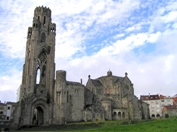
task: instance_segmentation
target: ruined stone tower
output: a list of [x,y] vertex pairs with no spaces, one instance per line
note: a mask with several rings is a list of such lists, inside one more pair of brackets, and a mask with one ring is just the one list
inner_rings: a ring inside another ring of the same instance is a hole
[[54,61],[55,55],[55,36],[56,26],[51,20],[51,11],[49,8],[43,7],[37,7],[34,12],[34,14],[32,26],[28,28],[26,47],[25,63],[23,67],[23,72],[21,88],[20,97],[21,109],[20,118],[20,122],[22,125],[29,124],[50,124],[52,120],[53,109],[53,105],[51,105],[53,102],[54,79],[55,75],[55,65]]
[[[95,121],[100,120],[126,120],[141,119],[142,113],[146,112],[141,110],[146,110],[147,112],[148,105],[142,104],[134,94],[134,90],[133,85],[131,81],[128,77],[126,72],[125,77],[114,76],[111,71],[108,71],[106,76],[103,76],[95,79],[91,79],[90,74],[86,86],[79,82],[68,81],[66,76],[67,72],[63,70],[56,70],[56,80],[55,77],[55,64],[54,60],[55,56],[55,46],[56,26],[51,20],[51,9],[44,7],[37,7],[34,12],[32,27],[28,28],[27,36],[26,49],[25,62],[23,66],[22,82],[20,92],[20,100],[17,105],[17,107],[13,115],[13,122],[12,120],[14,126],[35,125],[40,125],[63,124],[67,122]],[[147,116],[148,118],[148,114],[146,111]],[[145,107],[142,109],[140,108]]]

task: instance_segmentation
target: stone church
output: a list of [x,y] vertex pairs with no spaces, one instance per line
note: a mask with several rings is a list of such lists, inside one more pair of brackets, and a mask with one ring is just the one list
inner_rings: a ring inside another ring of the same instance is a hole
[[88,79],[86,86],[82,84],[82,80],[78,82],[67,81],[66,71],[62,70],[55,70],[55,46],[56,28],[56,24],[52,22],[50,9],[42,6],[43,7],[37,7],[34,11],[34,15],[32,25],[33,26],[28,28],[27,36],[26,47],[25,61],[23,66],[22,81],[20,89],[20,101],[17,103],[18,105],[14,113],[13,120],[13,125],[19,126],[28,125],[41,125],[62,124],[72,122],[90,121],[105,120],[124,120],[145,119],[149,118],[149,111],[148,104],[141,102],[134,94],[134,90],[133,85],[131,81],[128,77],[127,72],[124,77],[114,76],[111,71],[107,71],[107,75],[94,79],[93,80],[89,74]]

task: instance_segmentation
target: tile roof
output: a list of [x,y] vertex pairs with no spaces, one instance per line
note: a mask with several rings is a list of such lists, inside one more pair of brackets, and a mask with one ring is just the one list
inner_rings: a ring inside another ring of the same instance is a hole
[[158,94],[156,95],[142,95],[140,96],[140,100],[156,100],[160,99],[159,95]]
[[5,106],[7,104],[0,102],[1,107],[2,105]]

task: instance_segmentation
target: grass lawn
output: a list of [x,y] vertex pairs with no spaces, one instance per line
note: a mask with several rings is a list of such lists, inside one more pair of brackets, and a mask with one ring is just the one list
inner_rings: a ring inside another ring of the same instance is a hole
[[93,132],[91,131],[98,132],[106,131],[109,132],[177,132],[177,117],[173,117],[173,118],[164,119],[148,120],[137,121],[133,121],[130,123],[127,121],[114,121],[90,122],[76,123],[72,123],[62,126],[43,127],[42,128],[36,127],[38,128],[33,128],[21,130],[22,131],[29,131],[48,132],[55,132],[59,131],[60,132],[64,132],[68,131],[68,132],[72,131],[79,132],[79,131],[86,132]]

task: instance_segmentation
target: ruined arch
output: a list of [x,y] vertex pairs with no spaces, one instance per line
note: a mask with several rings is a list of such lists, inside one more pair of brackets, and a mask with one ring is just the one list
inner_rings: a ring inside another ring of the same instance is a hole
[[39,125],[48,124],[49,120],[48,122],[49,116],[50,111],[49,113],[49,107],[47,103],[46,102],[46,98],[44,97],[38,97],[40,98],[35,98],[30,102],[32,102],[31,105],[31,112],[30,116],[32,126],[33,125]]
[[121,119],[121,112],[118,112],[118,119]]
[[160,116],[160,114],[158,114],[155,116],[159,118]]
[[155,115],[153,114],[150,116],[153,118],[155,118]]
[[[37,78],[35,79],[36,81],[35,80],[36,84],[39,84],[40,83],[41,73],[41,67],[40,69],[41,66],[39,58],[37,61],[36,68],[36,76],[35,77]],[[36,92],[36,91],[35,90],[35,92]]]
[[113,119],[116,120],[117,118],[117,113],[115,111],[113,114]]
[[46,67],[46,63],[47,55],[45,49],[42,49],[39,55],[37,60],[36,71],[36,84],[45,84],[45,79]]
[[38,106],[34,108],[33,113],[32,124],[35,125],[42,125],[44,122],[44,111],[42,107],[40,106]]

